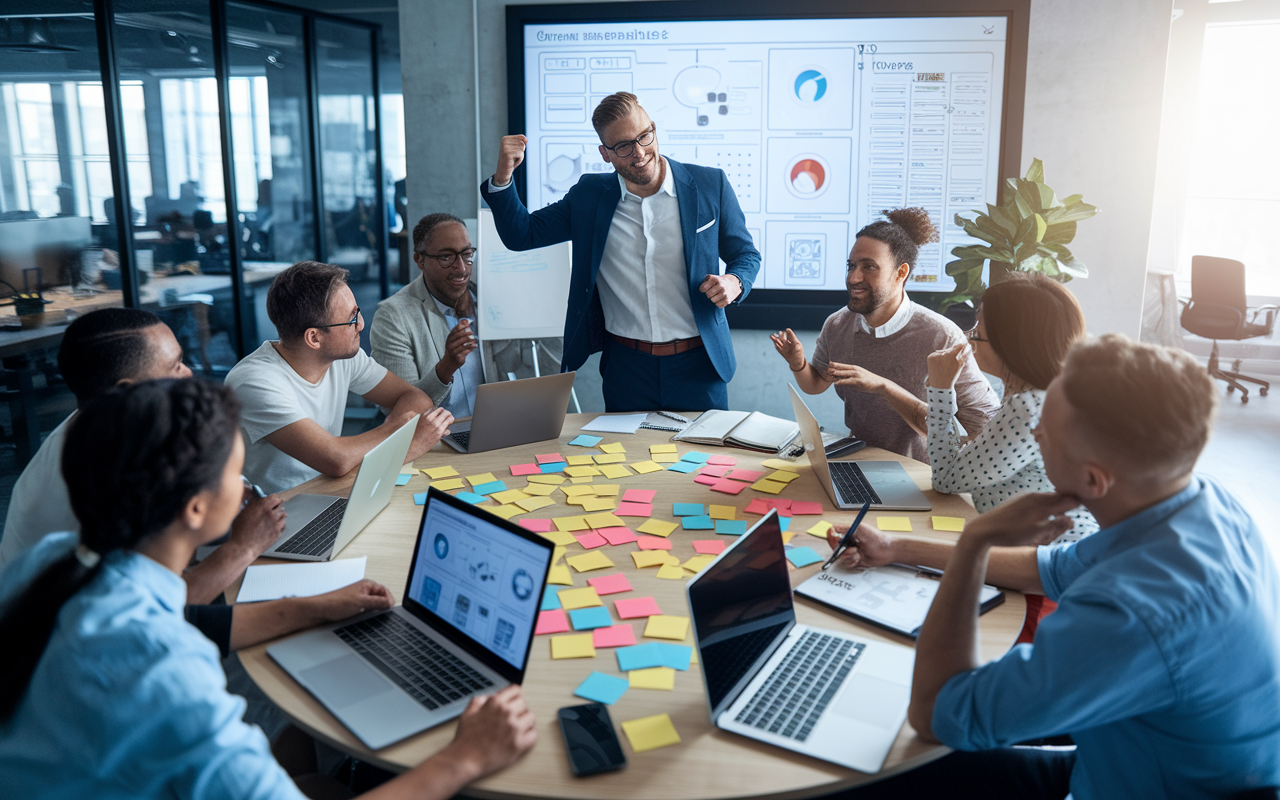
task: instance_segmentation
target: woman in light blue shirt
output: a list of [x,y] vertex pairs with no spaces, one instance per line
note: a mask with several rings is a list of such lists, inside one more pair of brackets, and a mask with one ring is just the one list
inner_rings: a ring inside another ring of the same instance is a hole
[[[186,585],[180,576],[197,547],[221,535],[241,508],[244,446],[239,433],[239,403],[230,389],[196,380],[165,380],[117,388],[81,410],[67,434],[62,462],[73,510],[82,523],[80,546],[72,535],[51,535],[0,573],[0,636],[8,652],[0,662],[0,786],[19,787],[25,798],[299,798],[303,795],[273,757],[260,729],[243,723],[244,700],[227,693],[217,647],[183,619]],[[444,750],[376,791],[389,797],[447,798],[478,777],[505,767],[534,745],[534,720],[516,686],[473,702],[460,721],[457,738]]]

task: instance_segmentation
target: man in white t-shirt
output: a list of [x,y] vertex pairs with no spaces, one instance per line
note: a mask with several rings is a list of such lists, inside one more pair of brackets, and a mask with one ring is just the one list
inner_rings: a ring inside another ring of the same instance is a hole
[[[313,261],[302,261],[276,276],[267,295],[267,312],[281,339],[268,341],[234,367],[225,380],[243,402],[241,422],[246,438],[245,476],[269,492],[283,491],[323,474],[338,478],[356,468],[366,453],[415,416],[421,416],[405,463],[413,461],[436,444],[454,419],[444,408],[433,408],[428,396],[376,362],[361,349],[359,335],[364,326],[362,314],[346,281],[347,270]],[[354,437],[340,435],[349,391],[389,411],[384,424]]]

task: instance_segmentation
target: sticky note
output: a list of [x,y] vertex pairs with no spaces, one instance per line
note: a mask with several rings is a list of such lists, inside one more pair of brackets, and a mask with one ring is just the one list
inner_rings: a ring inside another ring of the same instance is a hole
[[707,514],[714,520],[730,520],[735,519],[737,509],[733,506],[723,505],[713,505],[709,506]]
[[637,550],[630,553],[636,567],[640,569],[664,565],[667,561],[665,551],[647,551]]
[[598,547],[604,546],[607,542],[606,538],[593,531],[581,534],[578,534],[574,537],[580,545],[587,549],[592,549]]
[[697,464],[702,464],[707,462],[710,456],[708,454],[695,451],[689,451],[681,456],[681,460]]
[[777,494],[786,488],[787,484],[765,479],[761,479],[750,485],[753,489],[771,494]]
[[602,465],[617,464],[625,462],[626,456],[622,454],[601,454],[593,457],[594,462],[598,465]]
[[666,468],[670,471],[674,471],[687,474],[699,468],[700,465],[695,463],[683,461],[678,461],[671,464]]
[[593,484],[592,488],[597,497],[618,497],[620,490],[620,486],[616,484]]
[[721,478],[708,475],[699,475],[694,477],[694,482],[699,484],[711,486],[717,483]]
[[527,494],[533,496],[546,497],[551,495],[560,487],[556,486],[538,483],[528,483],[522,490]]
[[737,461],[736,457],[720,455],[713,455],[708,457],[707,463],[711,465],[724,466],[732,466],[736,465]]
[[567,466],[563,471],[572,477],[587,477],[602,474],[594,466]]
[[562,633],[571,630],[564,610],[558,608],[551,610],[544,610],[539,613],[535,630],[535,635]]
[[[619,619],[630,619],[663,614],[654,597],[648,597],[619,599],[615,601],[615,610]],[[564,602],[563,596],[560,602]]]
[[593,629],[593,643],[596,648],[635,646],[636,640],[632,624],[627,623],[598,628]]
[[611,705],[617,702],[629,687],[629,680],[596,671],[589,676],[574,690],[574,694],[590,701]]
[[876,527],[884,531],[890,531],[909,532],[913,530],[911,523],[910,518],[903,516],[878,516],[876,520]]
[[638,547],[642,550],[671,550],[672,544],[669,539],[655,536],[643,536],[638,538]]
[[499,480],[495,480],[487,482],[472,483],[473,490],[476,494],[485,495],[490,495],[505,491],[507,488],[504,482]]
[[673,503],[673,516],[699,516],[707,513],[703,504],[695,503]]
[[544,532],[539,532],[541,536],[557,545],[566,546],[576,543],[573,533],[567,531],[553,530],[549,530]]
[[586,434],[581,434],[567,444],[572,445],[586,447],[593,447],[603,441],[603,437],[594,436]]
[[503,519],[509,520],[518,515],[528,513],[518,505],[512,504],[491,508],[486,508],[489,512]]
[[592,633],[584,633],[558,636],[551,637],[551,659],[586,658],[595,656],[595,651]]
[[637,462],[630,465],[631,469],[640,474],[645,474],[655,472],[662,469],[661,465],[650,459],[645,461]]
[[543,595],[539,610],[544,611],[561,608],[557,589],[552,586],[545,586]]
[[477,493],[463,491],[454,496],[473,505],[477,505],[486,501],[487,499],[485,496]]
[[782,540],[784,545],[790,542],[797,532],[791,531],[782,531]]
[[567,610],[572,610],[603,605],[594,587],[588,587],[560,590],[558,596],[562,607]]
[[[611,498],[605,497],[594,497],[583,498],[582,506],[585,512],[598,512],[613,509],[615,505],[615,501]],[[622,520],[619,520],[611,514],[605,515],[595,515],[611,517],[615,520],[614,524],[620,524]]]
[[396,480],[396,486],[402,486],[406,485],[413,476],[408,474],[399,474]]
[[637,532],[658,536],[668,536],[679,527],[679,523],[652,519],[649,519],[637,528]]
[[525,476],[539,474],[540,470],[537,464],[529,463],[524,464],[510,465],[510,471],[513,476]]
[[590,527],[594,529],[598,529],[612,527],[625,526],[625,522],[611,513],[594,513],[583,517]]
[[561,559],[564,557],[567,551],[567,547],[558,545],[553,548],[552,564],[559,564]]
[[790,510],[793,515],[820,515],[824,512],[821,503],[814,501],[802,501],[796,500],[791,503]]
[[568,517],[558,517],[553,519],[556,528],[561,531],[568,532],[586,530],[590,527],[586,522],[584,516],[572,516]]
[[559,462],[540,464],[540,471],[545,474],[550,473],[556,473],[563,472],[567,466],[564,461]]
[[663,666],[668,666],[665,662],[664,654],[661,649],[663,645],[659,643],[647,643],[638,645],[622,647],[614,652],[620,669],[624,672]]
[[744,520],[715,520],[715,531],[718,534],[733,535],[744,535],[747,531],[748,523]]
[[528,499],[529,495],[517,489],[509,489],[492,493],[490,499],[505,505],[505,504],[514,503],[520,500]]
[[598,569],[614,567],[614,562],[607,557],[603,552],[597,550],[584,554],[566,558],[566,562],[578,572],[584,572]]
[[657,638],[683,641],[688,632],[689,617],[666,615],[652,615],[648,619],[643,635],[649,638]]
[[558,453],[552,453],[550,454],[540,454],[535,456],[536,463],[541,464],[555,463],[565,461],[564,456]]
[[652,504],[648,503],[642,503],[628,502],[624,501],[619,504],[615,512],[617,516],[640,517],[648,517],[652,515]]
[[428,492],[414,493],[414,501],[416,505],[425,505],[428,495]]
[[666,453],[677,453],[677,448],[675,444],[656,444],[650,446],[649,450],[651,454]]
[[792,505],[792,500],[785,498],[771,498],[764,501],[772,508],[778,509],[780,513],[786,512]]
[[523,511],[530,512],[542,508],[554,505],[554,501],[546,497],[527,497],[516,501],[516,505],[520,507]]
[[522,527],[533,532],[542,533],[550,531],[553,526],[551,519],[525,519],[518,522]]
[[710,490],[734,495],[738,494],[749,485],[726,478],[722,478],[712,485]]
[[633,489],[629,489],[623,494],[621,499],[625,502],[646,503],[651,503],[656,495],[656,490]]
[[831,523],[824,521],[820,521],[806,530],[806,533],[825,539],[828,533],[833,529],[833,525]]
[[803,567],[821,561],[822,557],[816,552],[808,547],[792,547],[786,551],[786,556],[791,563],[798,567]]
[[654,667],[652,668],[631,671],[628,675],[629,684],[631,688],[638,688],[664,690],[674,690],[675,670],[667,667]]
[[465,484],[461,478],[449,479],[431,482],[431,487],[442,491],[450,491],[463,488]]
[[[715,478],[724,477],[732,468],[725,466],[704,466],[698,477],[707,478]],[[708,481],[710,484],[714,481]]]
[[595,492],[593,486],[570,485],[560,487],[562,492],[567,496],[571,497],[580,496],[594,496]]
[[695,552],[701,554],[718,554],[722,552],[727,544],[722,540],[696,540],[692,542]]
[[611,545],[615,546],[637,541],[637,536],[624,526],[618,526],[616,527],[603,528],[596,531]]
[[566,463],[571,466],[593,465],[594,461],[592,455],[571,455],[566,458]]
[[770,480],[783,483],[789,483],[799,477],[797,473],[781,470],[777,470],[764,477]]
[[763,477],[765,473],[763,471],[743,469],[732,469],[727,475],[729,478],[750,483],[755,481]]
[[706,567],[714,558],[714,554],[700,554],[689,559],[681,565],[683,569],[696,574]]
[[458,476],[459,474],[452,466],[441,466],[443,467],[425,468],[420,470],[433,480]]
[[549,584],[572,586],[572,577],[568,567],[563,564],[558,564],[550,567],[547,580]]
[[945,531],[962,532],[965,525],[965,520],[959,517],[937,516],[932,516],[932,525],[934,530]]
[[467,481],[474,487],[483,484],[493,482],[497,480],[493,473],[489,472],[467,477]]
[[668,580],[680,580],[685,578],[686,574],[680,566],[667,563],[661,566],[657,571],[656,576],[661,579]]
[[649,646],[658,648],[664,666],[683,671],[688,670],[693,654],[693,648],[688,646],[665,643],[653,643]]
[[588,630],[601,627],[607,627],[613,624],[612,618],[607,608],[602,606],[569,610],[569,618],[575,630]]
[[547,485],[558,485],[564,483],[565,479],[564,476],[557,474],[540,474],[528,476],[528,482]]
[[750,501],[744,510],[745,513],[760,515],[767,514],[770,509],[769,504],[764,499],[756,498]]
[[587,581],[589,585],[596,589],[598,595],[605,595],[631,591],[632,588],[625,574],[619,573],[613,575],[609,575],[592,578]]
[[612,464],[610,465],[603,465],[599,467],[601,473],[606,477],[610,479],[615,479],[632,476],[633,474],[629,468],[620,464]]
[[680,462],[677,454],[673,453],[659,453],[657,454],[651,454],[651,460],[657,464],[672,464]]
[[793,462],[781,459],[774,458],[772,459],[767,459],[762,462],[762,466],[770,469],[779,470],[794,470],[795,466]]
[[710,530],[714,529],[714,522],[709,516],[704,515],[700,516],[682,517],[681,524],[684,530]]

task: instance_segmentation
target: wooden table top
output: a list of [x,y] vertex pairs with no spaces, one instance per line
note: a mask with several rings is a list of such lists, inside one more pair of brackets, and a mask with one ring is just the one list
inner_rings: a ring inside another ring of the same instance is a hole
[[[867,775],[712,728],[698,664],[676,674],[675,691],[631,689],[609,710],[629,761],[625,770],[583,779],[573,778],[556,718],[557,708],[586,702],[572,692],[593,670],[623,677],[610,647],[590,659],[551,660],[547,635],[534,639],[524,686],[526,698],[538,721],[539,741],[533,750],[511,768],[467,787],[465,795],[486,798],[652,798],[656,800],[690,800],[747,796],[786,799],[820,796],[921,765],[950,751],[919,740],[910,725],[905,723],[878,776]],[[317,738],[363,760],[397,771],[413,766],[445,746],[454,737],[455,723],[447,723],[376,752],[369,751],[340,723],[269,658],[265,644],[239,651],[244,666],[260,688],[300,727]],[[394,492],[391,503],[338,557],[368,557],[366,576],[385,584],[401,600],[421,511],[411,495],[428,490],[429,478],[420,474]],[[414,463],[417,468],[451,465],[463,476],[492,472],[510,488],[524,487],[525,479],[511,477],[509,465],[532,462],[536,453],[559,452],[567,456],[591,451],[566,445],[595,414],[569,415],[560,440],[465,456],[441,444]],[[749,488],[736,496],[713,492],[686,474],[666,470],[612,480],[596,476],[596,482],[657,491],[653,518],[673,521],[672,502],[734,505],[740,518],[756,520],[741,511],[755,497],[770,497]],[[586,579],[623,571],[635,590],[604,598],[611,611],[613,598],[654,596],[666,614],[688,615],[684,580],[656,579],[656,569],[637,570],[629,555],[635,544],[601,548],[618,569],[573,574],[574,586],[587,586]],[[894,460],[902,462],[934,507],[927,513],[889,512],[911,518],[915,537],[953,541],[958,534],[932,531],[930,514],[972,518],[977,513],[963,497],[935,493],[930,487],[929,466],[877,449],[867,449],[848,460]],[[830,552],[824,540],[803,532],[820,519],[850,525],[856,512],[835,511],[805,458],[794,467],[800,475],[779,497],[823,502],[824,516],[795,516],[796,543],[810,546],[825,557]],[[990,661],[1011,648],[1021,628],[1025,607],[1022,595],[1006,590],[1006,602],[981,617],[981,656]],[[662,712],[669,714],[682,740],[680,744],[638,754],[632,752],[618,723]],[[863,624],[797,597],[798,622],[853,633],[866,639],[913,646],[912,640]],[[648,445],[669,443],[670,433],[642,429],[633,435],[604,434],[604,443],[622,442],[629,463],[648,459]],[[737,457],[737,466],[756,470],[768,456],[738,449],[680,445],[679,454],[692,450]],[[348,495],[355,472],[341,479],[319,478],[291,491]],[[673,553],[683,561],[693,556],[692,539],[729,537],[678,530],[671,535]],[[546,518],[584,513],[557,491],[556,505],[514,518]],[[814,574],[819,564],[792,572],[793,587]],[[570,556],[584,551],[576,543],[567,549]],[[226,591],[234,599],[239,582]],[[643,521],[627,518],[633,529]]]

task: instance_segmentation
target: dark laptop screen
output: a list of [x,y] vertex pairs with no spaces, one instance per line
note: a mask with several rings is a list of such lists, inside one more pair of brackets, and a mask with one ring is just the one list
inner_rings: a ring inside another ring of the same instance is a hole
[[714,719],[757,671],[795,621],[789,573],[777,513],[774,509],[688,586],[689,602]]

